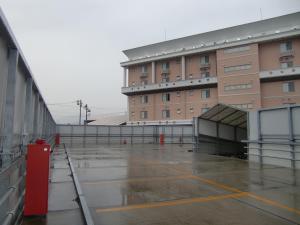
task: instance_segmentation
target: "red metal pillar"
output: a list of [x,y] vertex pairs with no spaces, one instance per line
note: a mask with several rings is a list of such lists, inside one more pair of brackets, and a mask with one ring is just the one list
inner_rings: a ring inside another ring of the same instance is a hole
[[165,138],[164,134],[160,134],[160,143],[161,145],[164,144],[164,138]]
[[24,213],[25,216],[38,215],[46,215],[48,211],[48,195],[49,173],[50,149],[50,145],[43,140],[37,140],[35,144],[29,144],[28,147],[27,157],[26,180],[25,200]]

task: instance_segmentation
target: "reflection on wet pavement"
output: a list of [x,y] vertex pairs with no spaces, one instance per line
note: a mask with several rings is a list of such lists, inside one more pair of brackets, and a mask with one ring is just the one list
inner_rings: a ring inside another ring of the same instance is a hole
[[[165,146],[146,144],[140,145],[101,146],[69,149],[76,172],[95,223],[101,225],[126,225],[141,224],[145,225],[210,224],[271,224],[300,224],[300,191],[299,184],[300,172],[275,166],[266,166],[262,168],[258,165],[239,159],[189,152],[192,146],[163,145]],[[52,192],[56,192],[56,196],[50,191],[49,205],[52,211],[47,218],[47,224],[69,224],[73,224],[71,218],[80,218],[78,204],[71,199],[76,197],[70,180],[68,168],[62,153],[59,149],[54,157],[52,173]],[[75,219],[74,224],[80,224],[83,220]]]

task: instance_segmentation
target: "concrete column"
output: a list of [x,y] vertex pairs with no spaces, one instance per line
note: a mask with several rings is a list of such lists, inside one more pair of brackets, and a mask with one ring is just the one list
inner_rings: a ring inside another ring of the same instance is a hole
[[185,56],[182,56],[181,59],[181,66],[182,80],[185,80],[186,78],[185,79],[186,75],[186,71],[185,60]]
[[9,49],[8,64],[8,71],[6,95],[5,105],[4,112],[4,121],[3,134],[5,134],[3,154],[4,152],[3,159],[3,164],[8,164],[11,160],[10,155],[7,155],[11,152],[13,143],[14,133],[14,119],[15,109],[16,87],[16,83],[17,69],[19,53],[18,53],[17,49]]
[[125,67],[123,67],[123,87],[126,87],[127,85],[127,68]]
[[156,78],[155,80],[156,75],[155,71],[156,69],[154,60],[151,64],[152,68],[151,72],[152,70],[152,82],[153,84],[156,83]]

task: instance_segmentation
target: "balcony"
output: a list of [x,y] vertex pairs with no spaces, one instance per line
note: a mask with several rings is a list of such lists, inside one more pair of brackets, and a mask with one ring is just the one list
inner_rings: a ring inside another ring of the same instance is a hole
[[290,51],[281,52],[280,54],[280,58],[283,57],[295,56],[294,55],[294,51],[292,50],[288,50]]
[[201,63],[200,65],[200,69],[205,69],[210,68],[210,63]]
[[122,93],[126,95],[131,95],[139,93],[155,92],[159,92],[167,90],[175,90],[180,89],[180,90],[196,88],[197,87],[216,86],[217,84],[217,77],[215,76],[213,77],[212,77],[196,79],[183,80],[171,82],[153,84],[137,86],[126,87],[122,87]]
[[260,79],[266,80],[267,79],[281,79],[285,78],[290,77],[300,76],[300,67],[293,67],[291,68],[281,69],[266,71],[262,71],[259,73]]
[[148,76],[148,72],[141,72],[140,77],[147,77]]

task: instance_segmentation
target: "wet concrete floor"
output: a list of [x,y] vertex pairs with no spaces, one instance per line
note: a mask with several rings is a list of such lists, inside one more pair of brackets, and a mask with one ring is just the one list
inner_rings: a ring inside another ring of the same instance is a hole
[[[262,168],[257,164],[252,164],[247,161],[238,159],[190,152],[191,146],[166,145],[163,146],[147,144],[143,145],[102,146],[70,149],[71,157],[85,197],[95,224],[102,225],[196,225],[202,224],[209,225],[262,224],[266,225],[293,224],[300,224],[300,171],[294,171],[290,169],[276,166],[266,166]],[[56,149],[52,157],[52,167],[49,200],[49,215],[45,218],[31,218],[24,220],[23,224],[29,225],[36,224],[58,225],[63,224],[84,224],[79,206],[75,199],[76,195],[69,168],[63,149]]]

